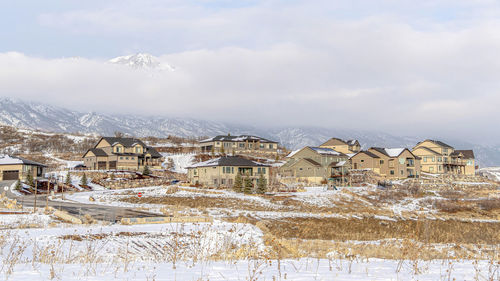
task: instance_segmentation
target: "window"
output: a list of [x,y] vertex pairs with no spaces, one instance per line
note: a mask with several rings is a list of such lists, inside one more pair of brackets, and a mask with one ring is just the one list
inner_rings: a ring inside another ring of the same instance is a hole
[[432,172],[434,172],[434,167],[429,167],[429,171]]
[[127,160],[129,160],[129,157],[124,158]]
[[395,174],[394,170],[390,170],[390,175],[394,175]]
[[443,148],[443,153],[446,154],[448,153],[448,148]]
[[432,160],[432,162],[435,162],[435,157],[433,155]]
[[245,146],[245,144],[244,143],[240,143],[239,146],[240,148],[244,148]]
[[442,171],[442,166],[440,166],[442,165],[438,166],[438,171],[442,172],[440,171]]
[[120,151],[121,153],[121,147],[117,146],[115,149],[115,151],[119,153]]
[[221,184],[224,185],[225,185],[226,181],[225,179],[221,179]]
[[220,142],[216,142],[217,145],[220,145]]
[[262,174],[266,174],[266,168],[262,168]]
[[249,143],[249,147],[250,149],[254,146],[253,145],[252,143]]
[[226,173],[226,167],[222,167],[222,172],[225,173]]
[[131,160],[135,160],[135,157],[131,157]]
[[400,170],[400,175],[404,175],[404,171],[402,170]]
[[384,160],[380,160],[380,165],[383,165],[384,164]]
[[233,179],[228,179],[228,185],[233,185]]
[[427,158],[429,157],[426,156],[424,157],[423,158],[423,162],[427,162]]
[[264,144],[260,144],[260,148],[264,148]]
[[442,162],[442,157],[438,157],[437,160],[438,162]]
[[261,168],[259,166],[257,173],[258,171],[258,174],[261,174]]
[[121,155],[120,160],[123,160],[123,157]]
[[361,159],[360,162],[363,163],[364,161],[364,159]]
[[467,160],[467,164],[468,166],[472,166],[473,165],[473,161],[471,160]]
[[218,182],[217,179],[214,179],[213,181],[215,186],[216,185],[217,185]]
[[231,167],[231,173],[234,174],[234,167]]
[[273,149],[273,144],[269,144],[269,149]]
[[193,173],[196,177],[197,173],[197,169],[194,169],[193,172]]
[[141,148],[140,147],[136,147],[135,150],[136,153],[141,153]]

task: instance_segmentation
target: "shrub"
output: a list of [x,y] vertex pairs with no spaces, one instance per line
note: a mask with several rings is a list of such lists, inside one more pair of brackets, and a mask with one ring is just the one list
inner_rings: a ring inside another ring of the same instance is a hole
[[500,199],[485,199],[477,202],[478,207],[486,211],[490,211],[496,209],[500,209]]
[[151,172],[148,166],[146,166],[148,165],[144,166],[142,174],[145,176],[149,176],[151,173]]

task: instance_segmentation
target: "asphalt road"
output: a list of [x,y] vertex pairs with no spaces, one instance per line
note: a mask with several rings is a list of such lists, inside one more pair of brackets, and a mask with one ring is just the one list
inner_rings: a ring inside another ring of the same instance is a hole
[[[48,205],[56,209],[64,210],[73,215],[80,216],[87,214],[98,220],[114,222],[121,220],[121,218],[146,217],[150,217],[159,216],[156,214],[134,210],[129,208],[109,206],[93,204],[87,204],[76,202],[66,201],[64,202],[48,200]],[[10,191],[10,186],[16,181],[0,181],[0,192],[5,192],[7,197],[13,199],[17,199],[18,203],[19,203],[26,207],[34,207],[35,199],[35,195],[24,195],[18,196]],[[45,194],[36,195],[37,208],[44,208],[47,202]]]

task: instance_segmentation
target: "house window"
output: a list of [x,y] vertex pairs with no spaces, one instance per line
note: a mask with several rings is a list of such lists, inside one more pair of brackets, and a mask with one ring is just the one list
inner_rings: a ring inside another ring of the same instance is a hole
[[222,172],[225,173],[226,173],[226,167],[222,167]]
[[117,146],[115,150],[117,151],[115,152],[121,152],[121,147]]
[[262,168],[262,174],[266,174],[266,168]]
[[217,179],[214,179],[213,181],[215,186],[216,185],[217,185],[218,182]]
[[402,170],[400,170],[400,174],[403,175],[404,175],[404,171]]
[[120,157],[120,160],[123,160],[123,157]]
[[195,175],[197,175],[197,170],[195,168],[193,171],[194,176]]
[[443,148],[443,153],[446,154],[448,153],[448,148]]
[[435,162],[435,157],[432,157],[432,162]]
[[141,148],[140,147],[136,147],[136,149],[135,147],[136,153],[140,153],[141,152]]
[[253,144],[251,142],[249,145],[250,150],[253,146]]
[[244,143],[240,143],[239,146],[240,148],[244,148],[245,147]]
[[362,159],[359,161],[362,163],[365,161]]
[[135,157],[131,157],[131,160],[135,160]]
[[127,160],[129,160],[129,157],[124,158]]
[[438,166],[438,171],[442,172],[440,171],[442,171],[442,166],[440,166],[442,165]]
[[390,170],[390,175],[394,175],[395,174],[394,170]]
[[434,172],[434,167],[429,167],[429,171],[432,172]]
[[424,157],[423,158],[423,162],[427,162],[427,156],[426,156]]
[[234,167],[231,167],[231,173],[234,174]]
[[228,179],[228,185],[233,185],[233,179]]
[[269,149],[273,149],[273,144],[269,144]]
[[260,144],[260,148],[264,148],[264,144]]
[[442,162],[442,157],[438,157],[437,160],[438,162]]
[[224,185],[225,185],[226,181],[225,179],[221,179],[221,184]]
[[380,160],[380,165],[383,165],[384,164],[384,160]]
[[220,142],[216,142],[217,145],[220,145]]

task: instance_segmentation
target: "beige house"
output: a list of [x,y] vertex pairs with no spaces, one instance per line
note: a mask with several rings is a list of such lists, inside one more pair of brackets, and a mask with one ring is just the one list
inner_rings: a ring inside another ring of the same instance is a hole
[[225,153],[229,154],[233,153],[249,153],[253,152],[268,153],[277,153],[278,147],[278,143],[267,139],[255,136],[247,135],[234,136],[228,135],[226,136],[220,135],[215,137],[200,141],[199,144],[202,153]]
[[188,170],[188,179],[191,184],[202,185],[202,186],[225,187],[229,188],[233,187],[237,173],[241,174],[243,179],[247,177],[251,179],[255,187],[261,175],[262,174],[269,186],[270,170],[269,165],[266,165],[237,156],[224,156],[195,164],[187,168]]
[[350,154],[359,152],[361,150],[361,146],[357,140],[349,140],[345,141],[341,139],[337,138],[332,138],[327,141],[319,146],[320,147],[325,148],[329,148],[342,153],[346,154]]
[[368,169],[382,176],[392,179],[401,179],[419,177],[420,173],[420,158],[415,155],[407,148],[387,148],[373,147],[365,151],[360,151],[351,158],[351,165],[352,169]]
[[420,142],[413,148],[412,152],[421,158],[421,168],[422,172],[441,174],[450,174],[475,175],[475,162],[473,150],[456,150],[451,146],[443,142],[434,140],[426,140],[421,142]]
[[43,177],[44,171],[47,166],[43,164],[19,157],[4,155],[0,155],[0,181],[9,180],[18,180],[25,181],[27,176],[30,175],[35,179]]
[[282,178],[287,178],[291,179],[295,182],[303,182],[311,184],[321,184],[327,182],[333,185],[343,186],[348,183],[350,166],[348,156],[344,154],[329,148],[317,147],[305,147],[297,151],[290,153],[287,157],[287,162],[279,168],[279,173]]
[[122,170],[136,170],[141,169],[145,166],[153,168],[160,168],[163,161],[163,156],[153,148],[146,145],[140,140],[134,138],[114,137],[102,137],[94,147],[86,152],[83,157],[85,167],[94,170],[111,170],[115,169]]

